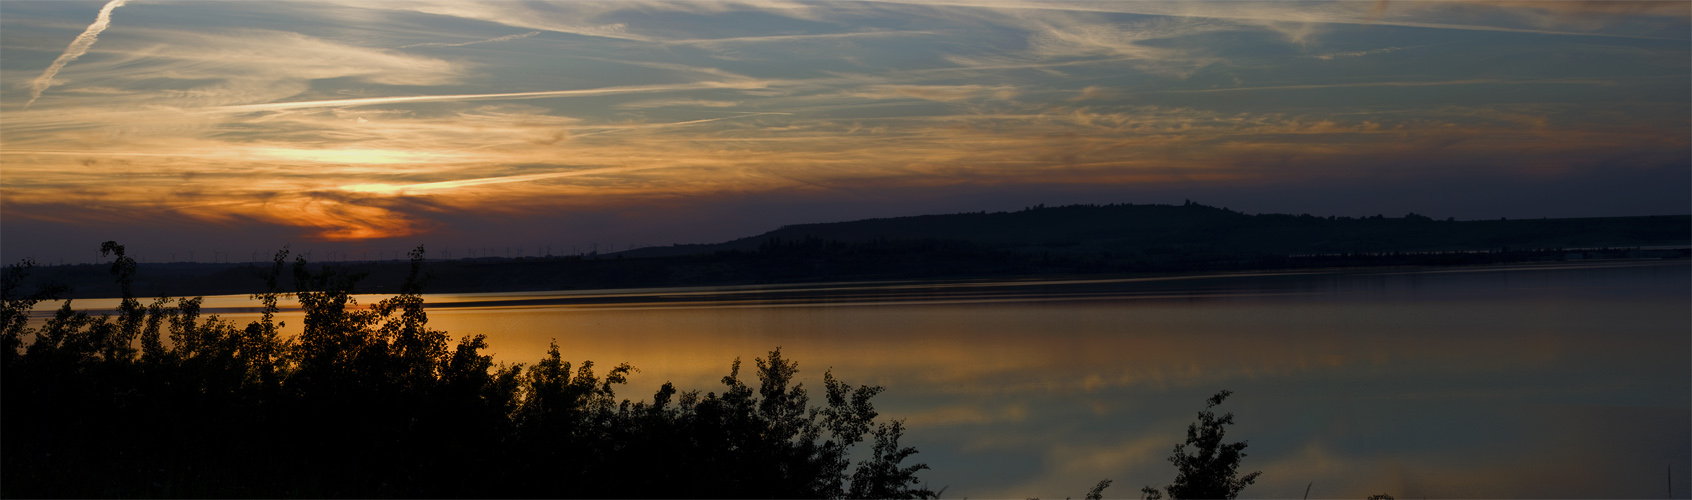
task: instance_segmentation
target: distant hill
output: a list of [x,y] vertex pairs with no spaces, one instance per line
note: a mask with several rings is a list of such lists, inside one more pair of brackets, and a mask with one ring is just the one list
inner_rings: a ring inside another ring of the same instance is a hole
[[1462,221],[1433,219],[1412,213],[1398,218],[1379,216],[1360,218],[1278,214],[1249,214],[1189,202],[1183,205],[1075,205],[1056,207],[1037,206],[1014,212],[982,212],[872,219],[844,222],[790,225],[767,233],[718,244],[644,248],[620,253],[628,258],[698,254],[732,250],[750,251],[773,241],[819,240],[858,243],[880,240],[938,240],[965,241],[995,249],[1022,252],[1081,253],[1137,251],[1156,249],[1267,253],[1292,255],[1367,252],[1440,252],[1498,250],[1504,248],[1576,248],[1682,246],[1692,245],[1692,215],[1590,218]]
[[[930,215],[788,226],[756,236],[715,244],[643,248],[619,253],[517,258],[484,258],[429,262],[429,292],[485,292],[755,284],[861,280],[992,278],[1012,276],[1255,270],[1353,266],[1470,265],[1600,258],[1685,258],[1692,255],[1692,215],[1560,219],[1443,221],[1417,215],[1360,218],[1246,213],[1191,203],[1182,205],[1106,205],[1038,206],[1015,212]],[[134,279],[139,296],[245,294],[263,291],[259,264],[141,264]],[[37,268],[32,280],[71,285],[74,297],[113,297],[119,293],[105,265],[86,264]],[[313,264],[366,275],[357,290],[372,293],[392,292],[406,274],[407,263],[392,260]]]

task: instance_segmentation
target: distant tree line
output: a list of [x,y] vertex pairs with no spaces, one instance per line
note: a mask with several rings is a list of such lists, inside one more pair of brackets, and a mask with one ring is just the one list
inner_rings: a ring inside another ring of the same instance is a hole
[[[960,240],[874,240],[854,243],[814,237],[772,238],[749,250],[726,250],[700,255],[598,260],[573,257],[431,261],[430,291],[451,293],[792,283],[838,281],[934,279],[976,279],[1030,276],[1197,272],[1352,267],[1488,265],[1592,259],[1686,259],[1692,252],[1684,248],[1642,249],[1632,248],[1566,249],[1501,247],[1486,251],[1348,252],[1297,255],[1165,246],[1130,250],[1064,251],[1061,245],[1037,252],[1005,250]],[[182,270],[192,264],[147,264],[135,278],[134,289],[137,296],[235,294],[263,292],[263,283],[251,276],[267,272],[268,264],[201,264],[203,270]],[[74,283],[73,297],[113,297],[122,293],[104,266],[80,265],[37,268],[31,282]],[[369,277],[360,282],[360,290],[370,293],[397,293],[410,267],[404,262],[351,262],[342,264],[308,264],[313,273],[326,266]]]

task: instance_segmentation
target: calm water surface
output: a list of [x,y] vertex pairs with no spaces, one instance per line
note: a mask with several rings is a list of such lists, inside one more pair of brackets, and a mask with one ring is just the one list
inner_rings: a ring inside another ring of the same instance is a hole
[[[1320,498],[1361,498],[1380,492],[1400,497],[1688,497],[1692,408],[1692,270],[1684,260],[1413,270],[1372,270],[1216,275],[1150,279],[935,283],[889,283],[492,294],[429,295],[431,324],[455,335],[486,333],[498,361],[534,363],[555,338],[568,359],[631,364],[640,370],[618,396],[645,400],[666,380],[685,388],[717,392],[733,358],[750,362],[775,347],[799,363],[805,386],[818,391],[825,369],[848,383],[887,386],[878,403],[884,417],[907,419],[906,443],[922,450],[913,458],[933,466],[920,476],[952,498],[1077,498],[1101,478],[1116,480],[1106,498],[1137,498],[1139,486],[1168,484],[1174,469],[1164,460],[1209,395],[1222,388],[1236,393],[1221,409],[1237,414],[1229,438],[1249,440],[1245,469],[1264,472],[1245,497]],[[207,297],[206,309],[243,324],[257,315],[246,297]],[[110,308],[115,300],[78,300],[78,308]],[[299,327],[298,313],[283,315],[292,333]]]

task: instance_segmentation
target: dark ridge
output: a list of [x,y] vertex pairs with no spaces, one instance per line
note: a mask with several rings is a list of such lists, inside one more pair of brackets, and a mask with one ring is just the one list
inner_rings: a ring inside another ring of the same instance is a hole
[[[857,280],[944,279],[1115,273],[1163,273],[1363,266],[1466,265],[1604,258],[1683,258],[1692,253],[1692,215],[1516,220],[1438,220],[1413,213],[1398,217],[1324,217],[1282,214],[1249,214],[1189,202],[1183,205],[1105,205],[1037,206],[1014,212],[931,215],[787,226],[760,235],[716,244],[654,247],[609,254],[431,261],[431,291],[449,293],[759,284]],[[142,296],[248,294],[263,292],[257,264],[140,264],[133,287]],[[37,279],[71,285],[71,297],[116,297],[120,292],[107,276],[105,264],[39,267]],[[408,269],[401,260],[315,264],[370,275],[369,283],[397,283]],[[394,293],[380,285],[357,290],[362,293]]]
[[1413,213],[1398,217],[1375,216],[1362,218],[1280,214],[1249,214],[1190,202],[1183,205],[1132,204],[1037,206],[1014,212],[981,212],[871,219],[845,222],[788,225],[764,234],[713,245],[686,245],[640,249],[620,253],[629,257],[667,256],[730,250],[753,250],[771,239],[787,241],[810,238],[855,243],[877,240],[960,240],[1005,250],[1066,252],[1116,251],[1160,247],[1294,254],[1364,252],[1439,252],[1495,250],[1505,247],[1528,248],[1588,248],[1692,245],[1692,215],[1585,218],[1457,221],[1453,219],[1439,220]]

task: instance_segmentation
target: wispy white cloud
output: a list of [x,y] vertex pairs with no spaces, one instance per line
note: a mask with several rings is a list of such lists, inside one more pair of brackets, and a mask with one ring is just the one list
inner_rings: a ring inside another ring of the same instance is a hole
[[309,92],[313,81],[340,78],[375,85],[445,85],[459,82],[475,64],[409,54],[400,51],[368,47],[296,33],[261,29],[230,31],[165,29],[137,27],[125,31],[126,46],[103,50],[101,59],[75,66],[80,90],[88,95],[75,103],[120,110],[146,106],[195,107],[258,103],[284,99]]
[[670,107],[696,107],[719,108],[735,107],[741,105],[742,101],[709,100],[692,98],[674,98],[670,99],[654,99],[620,103],[613,107],[628,109],[640,109]]
[[682,39],[664,40],[660,43],[667,45],[693,45],[704,46],[755,43],[784,43],[810,41],[837,40],[864,38],[887,38],[938,35],[932,31],[864,31],[859,32],[782,35],[749,36],[714,38]]
[[630,32],[626,23],[614,22],[595,24],[591,20],[606,12],[628,7],[606,2],[582,2],[546,5],[523,2],[435,0],[367,4],[365,8],[404,10],[497,23],[514,27],[618,40],[653,41],[651,37]]
[[587,59],[633,66],[665,70],[681,73],[700,74],[715,78],[727,80],[750,80],[754,78],[743,74],[737,73],[714,67],[657,61],[649,61],[595,57],[585,57]]
[[389,104],[499,100],[512,100],[593,96],[705,89],[746,89],[763,88],[768,85],[763,82],[702,82],[677,84],[645,85],[566,90],[481,94],[460,94],[359,98],[224,106],[205,109],[209,111],[242,112],[315,108],[338,108]]
[[1152,73],[1183,77],[1196,69],[1221,60],[1202,51],[1175,45],[1151,43],[1229,29],[1227,25],[1164,19],[1128,24],[1105,23],[1070,20],[1059,23],[1050,19],[1033,24],[1037,29],[1029,36],[1029,54],[1041,60],[1058,60],[1078,58],[1105,57],[1124,59],[1138,69]]
[[478,44],[507,41],[531,37],[542,33],[538,31],[533,31],[527,33],[517,34],[459,43],[445,43],[437,42],[419,43],[404,45],[397,48],[403,49],[407,48],[426,47],[457,47]]
[[393,195],[401,195],[427,191],[452,189],[486,185],[524,182],[599,174],[618,173],[657,168],[663,168],[656,166],[645,167],[616,167],[594,168],[557,172],[478,178],[399,185],[378,183],[354,184],[339,186],[341,190],[356,192]]
[[1015,97],[1018,92],[1014,87],[1008,86],[958,85],[872,85],[862,90],[849,92],[849,96],[871,99],[919,99],[946,102],[953,102],[985,97],[1000,99],[1009,99]]
[[1376,2],[1346,1],[1285,2],[1265,1],[1211,2],[1138,1],[1118,2],[1006,0],[879,0],[883,2],[1016,12],[1069,12],[1125,14],[1224,20],[1262,27],[1285,33],[1296,33],[1304,24],[1338,24],[1394,26],[1473,31],[1489,31],[1557,35],[1660,39],[1681,39],[1646,35],[1613,29],[1635,19],[1676,19],[1683,24],[1690,8],[1683,2],[1628,2],[1440,1]]
[[788,115],[792,113],[770,112],[761,113],[745,113],[732,116],[693,120],[678,122],[656,123],[646,123],[623,125],[612,125],[593,127],[592,128],[604,129],[597,132],[580,134],[576,137],[582,137],[627,130],[659,128],[692,125],[754,116],[777,115]]
[[1332,60],[1341,58],[1360,57],[1371,55],[1389,53],[1408,49],[1416,47],[1387,47],[1383,48],[1355,51],[1337,52],[1321,54],[1310,56],[1316,59],[1325,60]]
[[62,54],[55,59],[44,72],[31,83],[31,97],[24,107],[27,108],[32,104],[53,84],[53,80],[66,64],[80,57],[88,51],[97,40],[99,34],[110,25],[112,12],[117,8],[126,4],[128,0],[112,0],[103,6],[97,15],[95,22],[88,26],[85,31],[76,37]]
[[1385,87],[1465,86],[1470,85],[1585,85],[1608,86],[1617,84],[1615,80],[1602,79],[1553,78],[1551,79],[1476,79],[1417,81],[1388,81],[1318,84],[1209,88],[1211,89],[1177,89],[1149,91],[1155,93],[1182,94],[1180,93],[1210,93],[1317,89],[1344,88]]
[[[793,19],[824,20],[824,12],[849,9],[838,4],[824,4],[796,1],[693,1],[689,2],[653,1],[532,3],[498,0],[413,0],[415,1],[370,4],[365,8],[404,10],[497,23],[509,26],[615,40],[657,43],[675,42],[686,43],[699,37],[672,36],[668,34],[639,32],[627,22],[604,19],[614,15],[633,12],[666,12],[709,15],[737,12],[760,12]],[[697,42],[712,42],[708,40],[693,40]]]
[[1058,9],[1014,8],[1022,4],[1002,4],[990,3],[991,7],[951,7],[932,14],[951,22],[973,25],[1022,37],[1023,44],[1006,43],[991,50],[957,50],[942,56],[957,67],[951,68],[931,68],[927,70],[996,71],[1035,69],[1056,76],[1063,76],[1060,67],[1125,66],[1136,71],[1167,77],[1183,78],[1198,69],[1224,60],[1212,54],[1212,47],[1202,42],[1202,37],[1219,32],[1239,31],[1243,29],[1239,23],[1209,19],[1168,16],[1128,19],[1105,12]]

